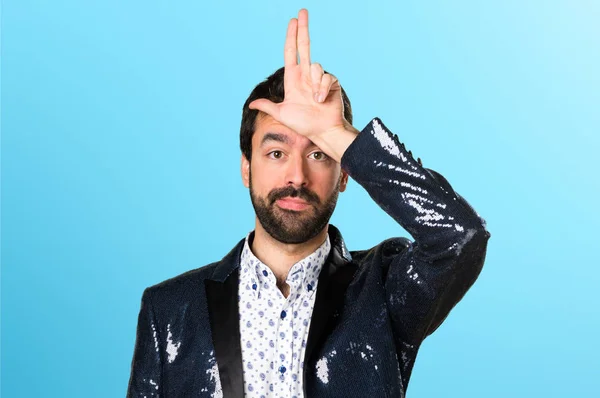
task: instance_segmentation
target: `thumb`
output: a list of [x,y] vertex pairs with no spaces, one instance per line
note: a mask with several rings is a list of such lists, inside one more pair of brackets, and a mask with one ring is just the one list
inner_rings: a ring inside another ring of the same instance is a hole
[[258,99],[253,101],[249,104],[249,108],[252,109],[258,110],[272,116],[275,120],[279,121],[279,105],[267,99]]

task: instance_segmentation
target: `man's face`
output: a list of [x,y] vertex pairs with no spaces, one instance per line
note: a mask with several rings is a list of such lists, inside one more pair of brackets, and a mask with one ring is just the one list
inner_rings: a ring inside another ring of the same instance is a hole
[[245,186],[249,188],[252,203],[261,226],[275,239],[284,243],[303,243],[318,235],[328,223],[336,205],[338,193],[345,190],[347,182],[347,174],[341,170],[340,164],[330,158],[308,139],[279,123],[267,115],[259,114],[256,121],[254,134],[252,140],[252,158],[250,163],[242,154],[242,176]]

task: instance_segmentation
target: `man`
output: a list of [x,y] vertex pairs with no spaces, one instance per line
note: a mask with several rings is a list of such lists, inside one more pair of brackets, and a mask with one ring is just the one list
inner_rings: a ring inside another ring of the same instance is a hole
[[[243,183],[248,187],[256,215],[255,228],[220,261],[194,270],[144,290],[140,312],[128,396],[206,397],[404,397],[417,352],[423,339],[434,331],[475,281],[483,264],[490,235],[478,214],[439,173],[423,167],[377,117],[360,132],[352,127],[350,104],[337,79],[310,60],[307,10],[303,10],[289,22],[285,46],[284,67],[256,87],[244,107],[241,134]],[[339,231],[328,223],[339,193],[345,189],[350,174],[382,208],[413,236],[414,242],[404,238],[391,238],[368,250],[348,252]]]

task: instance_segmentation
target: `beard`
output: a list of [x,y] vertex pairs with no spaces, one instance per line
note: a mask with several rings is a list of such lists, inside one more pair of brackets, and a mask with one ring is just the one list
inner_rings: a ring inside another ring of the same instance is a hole
[[[318,235],[328,223],[337,203],[341,179],[339,179],[333,193],[323,203],[317,194],[304,187],[297,189],[293,186],[289,186],[272,190],[266,197],[260,197],[254,191],[252,185],[252,178],[250,173],[249,187],[252,204],[259,222],[268,234],[278,241],[287,244],[293,244],[304,243]],[[302,199],[308,203],[309,207],[301,211],[280,208],[274,202],[287,197]]]

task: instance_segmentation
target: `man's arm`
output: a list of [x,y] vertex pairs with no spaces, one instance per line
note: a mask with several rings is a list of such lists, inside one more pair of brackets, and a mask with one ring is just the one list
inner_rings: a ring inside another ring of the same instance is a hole
[[143,294],[138,320],[135,346],[131,369],[131,373],[127,393],[127,397],[157,397],[161,396],[161,360],[159,344],[158,327],[155,320],[150,290],[146,289]]
[[311,62],[307,10],[301,9],[297,19],[292,18],[288,26],[284,50],[284,84],[285,98],[280,104],[264,99],[258,99],[249,104],[250,109],[256,109],[270,115],[276,120],[309,139],[329,156],[339,162],[344,170],[366,189],[377,203],[413,236],[415,242],[407,242],[408,248],[392,258],[385,284],[387,299],[396,330],[406,343],[418,342],[435,330],[475,280],[483,264],[489,235],[484,222],[464,199],[458,195],[441,175],[432,170],[423,168],[379,119],[375,119],[359,134],[344,117],[344,108],[339,81],[332,74],[325,74],[320,64]]
[[341,164],[351,177],[367,190],[376,203],[413,236],[415,242],[406,242],[410,245],[391,260],[385,283],[388,304],[395,328],[405,342],[418,343],[437,328],[479,275],[486,254],[487,242],[491,234],[485,229],[485,222],[467,202],[455,191],[444,177],[435,171],[422,167],[421,161],[415,161],[412,155],[383,124],[380,119],[374,118],[343,153]]

